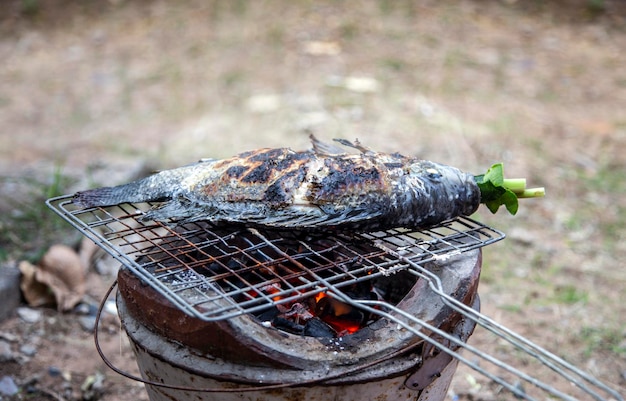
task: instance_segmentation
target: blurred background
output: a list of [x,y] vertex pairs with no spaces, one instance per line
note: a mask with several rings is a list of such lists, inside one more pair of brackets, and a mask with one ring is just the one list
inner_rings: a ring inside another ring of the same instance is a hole
[[[4,0],[0,6],[0,263],[6,271],[25,261],[36,265],[51,244],[62,243],[77,249],[81,237],[49,212],[42,201],[49,197],[91,187],[123,183],[152,171],[187,164],[202,158],[220,158],[257,147],[309,148],[307,129],[323,140],[357,138],[372,149],[422,157],[480,174],[495,162],[504,161],[507,177],[526,177],[531,186],[546,186],[547,198],[522,202],[517,217],[482,210],[474,217],[506,232],[508,239],[485,249],[480,292],[485,313],[624,391],[626,384],[626,3],[618,0],[370,1],[134,1]],[[99,371],[107,380],[94,399],[120,400],[131,391],[136,400],[145,397],[141,387],[108,371],[98,359],[86,329],[76,326],[76,313],[47,308],[38,322],[24,325],[24,318],[10,314],[0,325],[0,339],[9,345],[9,363],[0,368],[0,376],[9,374],[18,385],[37,375],[36,392],[65,385],[66,399],[85,398],[80,384]],[[498,390],[469,370],[460,369],[450,392],[459,399],[493,399]],[[131,371],[135,363],[112,319],[103,340],[121,364]],[[86,296],[98,301],[113,278],[86,265]],[[499,345],[475,333],[472,343],[493,354]],[[49,371],[61,362],[67,367],[58,378]],[[18,348],[22,343],[33,344],[30,354]]]

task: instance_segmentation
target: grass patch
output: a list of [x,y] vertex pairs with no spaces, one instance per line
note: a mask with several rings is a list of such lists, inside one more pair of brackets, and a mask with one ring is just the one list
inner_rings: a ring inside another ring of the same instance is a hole
[[584,345],[584,350],[583,354],[588,357],[598,351],[604,351],[616,354],[622,357],[626,357],[626,347],[623,340],[623,329],[620,329],[612,327],[597,327],[583,326],[577,336]]
[[386,58],[381,61],[381,65],[385,68],[394,72],[399,72],[405,70],[406,66],[406,64],[404,60],[397,58],[389,57],[391,58]]
[[246,77],[246,73],[242,70],[230,70],[221,76],[220,75],[219,80],[226,89],[231,89],[235,86],[240,84],[244,81]]
[[281,50],[286,37],[286,34],[284,26],[278,24],[274,24],[267,29],[266,35],[266,39],[269,44],[275,48]]
[[572,285],[566,285],[564,286],[560,286],[555,288],[554,296],[554,300],[560,303],[565,304],[588,303],[588,295],[587,291],[581,290]]
[[39,13],[40,9],[40,5],[39,0],[22,0],[21,3],[21,13],[24,15],[29,16],[33,16]]
[[355,22],[344,22],[339,28],[340,35],[343,40],[352,40],[356,38],[360,33],[361,28],[359,24]]
[[1,178],[4,188],[11,188],[11,194],[4,194],[2,217],[0,219],[0,260],[14,259],[18,260],[25,259],[34,262],[38,261],[51,244],[61,242],[69,242],[77,236],[64,221],[49,210],[45,203],[46,199],[62,195],[65,189],[69,187],[73,181],[67,176],[62,173],[62,168],[57,165],[47,181],[29,177],[17,178]]
[[606,5],[604,0],[587,0],[586,5],[586,9],[589,14],[594,17],[604,13],[606,12]]
[[499,135],[505,135],[515,131],[515,130],[518,125],[518,123],[513,115],[507,114],[502,114],[504,115],[499,115],[490,121],[486,124],[490,132]]
[[591,172],[580,169],[576,175],[576,180],[581,190],[581,201],[587,206],[581,209],[566,222],[566,229],[582,229],[586,227],[593,227],[595,232],[603,239],[602,246],[609,251],[613,249],[617,241],[621,240],[623,233],[623,228],[626,224],[626,205],[622,200],[626,192],[626,183],[623,178],[623,167],[617,163],[604,162],[597,169]]
[[620,194],[626,193],[626,183],[624,180],[624,174],[623,167],[615,163],[615,165],[610,163],[605,163],[599,167],[595,174],[590,175],[583,172],[580,173],[579,177],[584,180],[591,189],[601,192],[606,192]]
[[520,313],[524,310],[523,309],[522,305],[518,304],[507,304],[499,306],[499,309],[511,313]]

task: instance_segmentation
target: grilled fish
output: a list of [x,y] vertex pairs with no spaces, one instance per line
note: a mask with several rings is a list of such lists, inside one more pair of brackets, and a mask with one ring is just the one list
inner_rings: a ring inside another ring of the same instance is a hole
[[124,203],[163,202],[145,213],[144,219],[176,224],[202,220],[225,224],[241,223],[252,226],[299,229],[342,229],[354,231],[370,231],[397,227],[424,228],[461,215],[470,215],[479,207],[480,192],[473,176],[453,167],[401,155],[375,152],[356,143],[336,139],[342,145],[357,149],[357,153],[348,153],[338,146],[323,143],[311,136],[313,146],[311,150],[297,152],[287,148],[263,149],[246,152],[224,160],[204,160],[191,165],[164,171],[124,185],[99,188],[75,193],[72,202],[80,207],[102,207]]

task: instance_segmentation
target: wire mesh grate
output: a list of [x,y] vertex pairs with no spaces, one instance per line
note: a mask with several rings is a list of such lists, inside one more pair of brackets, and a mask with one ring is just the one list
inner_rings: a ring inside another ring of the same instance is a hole
[[191,315],[207,321],[219,320],[258,311],[273,305],[292,302],[298,299],[356,284],[436,260],[443,259],[496,242],[504,238],[504,234],[466,217],[458,218],[426,230],[395,229],[363,234],[263,230],[243,227],[219,227],[204,221],[173,226],[151,221],[142,221],[142,216],[151,204],[122,204],[113,207],[78,209],[67,196],[48,200],[48,206],[182,310]]

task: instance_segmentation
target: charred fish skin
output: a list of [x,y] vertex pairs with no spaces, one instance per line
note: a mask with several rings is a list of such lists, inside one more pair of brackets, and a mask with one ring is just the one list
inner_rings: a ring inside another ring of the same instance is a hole
[[400,179],[396,191],[399,207],[397,208],[395,220],[397,225],[412,228],[429,227],[458,216],[469,216],[477,210],[480,204],[480,191],[472,175],[450,166],[423,160],[415,160],[409,164],[409,172]]
[[460,215],[469,215],[477,209],[480,201],[480,192],[472,176],[452,167],[395,154],[378,153],[346,141],[340,143],[359,149],[360,154],[343,153],[331,146],[321,146],[315,139],[313,151],[296,152],[288,148],[262,149],[243,153],[228,159],[204,161],[188,166],[162,172],[128,184],[79,192],[74,196],[74,203],[82,207],[107,206],[123,203],[163,202],[159,207],[148,210],[144,219],[176,223],[206,220],[218,223],[235,223],[266,227],[302,229],[326,228],[366,231],[396,227],[416,228],[429,226]]

